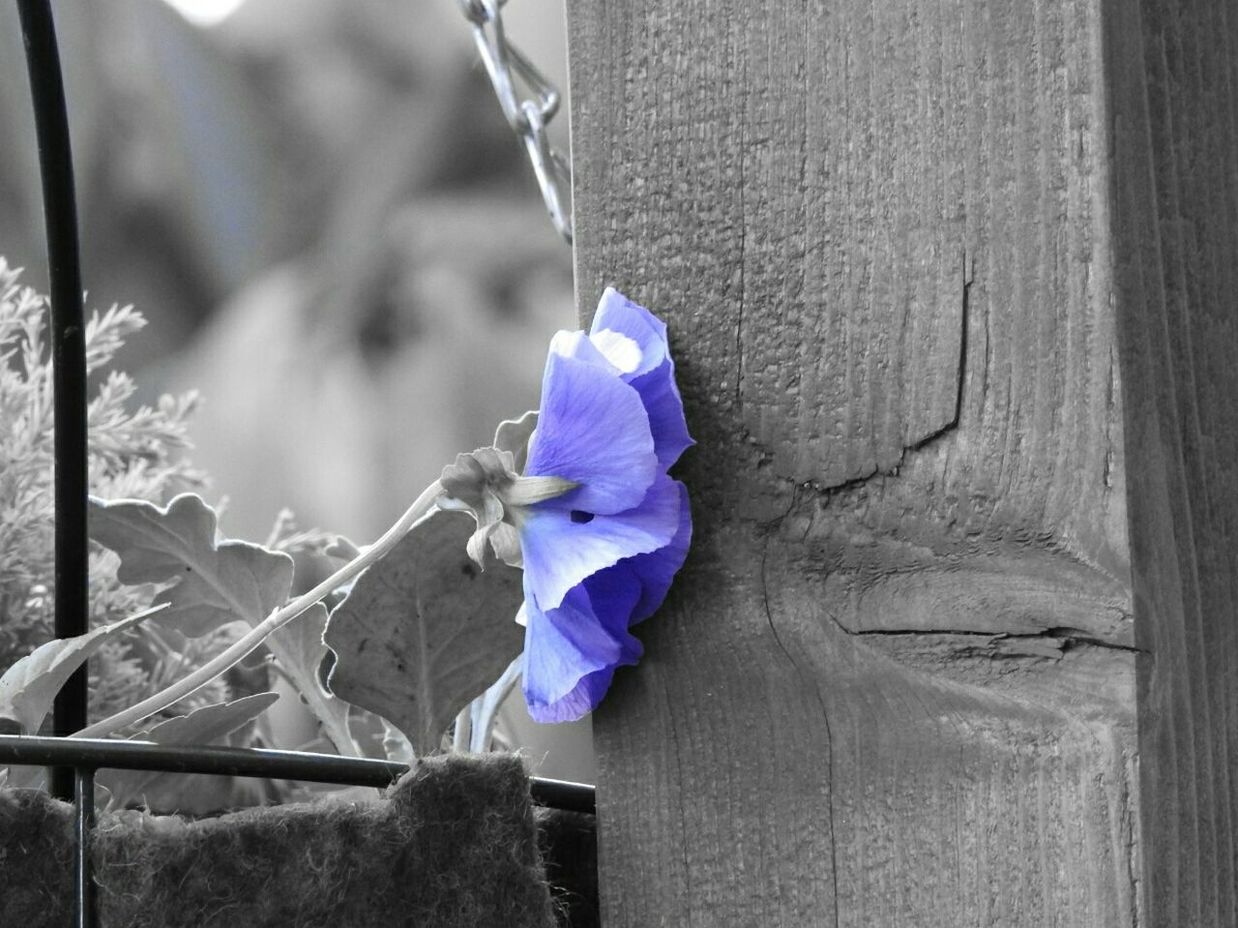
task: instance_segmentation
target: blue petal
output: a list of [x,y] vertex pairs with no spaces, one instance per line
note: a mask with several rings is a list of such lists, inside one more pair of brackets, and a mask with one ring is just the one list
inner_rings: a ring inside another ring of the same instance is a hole
[[582,585],[598,619],[618,638],[624,638],[630,623],[630,617],[639,604],[642,594],[642,586],[639,578],[630,568],[619,569],[625,562],[598,572],[586,578]]
[[628,377],[637,377],[655,369],[669,359],[669,350],[665,324],[645,308],[629,300],[609,286],[602,295],[590,329],[591,334],[606,330],[615,331],[635,341],[642,351],[642,364]]
[[661,474],[636,508],[615,515],[599,514],[587,521],[574,521],[568,512],[554,506],[558,499],[539,504],[528,509],[519,527],[525,574],[525,587],[543,610],[557,608],[568,592],[590,576],[626,558],[659,550],[671,543],[681,529],[681,495],[678,482]]
[[[678,489],[681,499],[679,528],[669,544],[653,552],[639,555],[626,559],[606,573],[627,571],[641,590],[638,600],[632,608],[630,624],[635,624],[651,616],[661,605],[670,587],[674,577],[684,563],[692,538],[692,522],[686,486],[677,481],[673,481]],[[594,582],[591,578],[585,582],[587,586]]]
[[632,379],[624,377],[639,393],[648,416],[659,466],[664,470],[669,469],[678,459],[685,449],[695,444],[688,432],[681,396],[675,382],[673,364],[669,359],[650,373]]
[[601,368],[612,376],[618,376],[614,368],[602,353],[589,339],[588,335],[582,331],[559,330],[552,338],[550,345],[550,353],[592,364]]
[[547,358],[538,423],[529,445],[525,476],[556,476],[579,483],[580,487],[553,501],[554,507],[606,514],[621,512],[639,505],[659,470],[648,418],[639,393],[602,367],[551,352]]
[[[641,654],[640,643],[625,631],[627,609],[601,609],[602,615],[609,617],[609,621],[599,616],[583,585],[571,591],[558,609],[541,610],[531,597],[526,599],[527,622],[523,689],[531,712],[558,704],[573,693],[587,677],[612,670],[618,663],[635,663]],[[594,706],[595,702],[571,717],[578,718]],[[597,698],[606,690],[603,686]]]
[[642,362],[632,373],[622,375],[622,379],[634,386],[640,393],[649,418],[659,464],[664,470],[672,466],[686,448],[694,444],[688,432],[681,396],[676,384],[674,363],[670,355],[665,324],[646,309],[632,302],[612,288],[606,288],[590,329],[595,333],[608,328],[636,341],[642,352]]
[[626,631],[629,616],[640,595],[639,585],[632,581],[630,572],[618,572],[614,577],[601,576],[571,591],[560,608],[546,611],[528,606],[523,690],[530,714],[536,721],[545,723],[571,721],[582,717],[597,706],[609,687],[616,666],[636,664],[642,653],[641,643]]
[[583,717],[597,706],[609,688],[614,674],[614,668],[607,668],[586,675],[565,695],[556,700],[548,702],[529,689],[527,674],[525,678],[524,691],[527,709],[534,721],[545,724],[574,721]]

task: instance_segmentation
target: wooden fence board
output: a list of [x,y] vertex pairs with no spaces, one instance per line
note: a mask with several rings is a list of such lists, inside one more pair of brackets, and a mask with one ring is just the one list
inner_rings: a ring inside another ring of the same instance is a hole
[[[1219,5],[1122,4],[1109,0],[765,0],[575,0],[568,5],[579,300],[585,315],[610,283],[668,318],[695,437],[682,471],[692,490],[698,540],[668,605],[640,631],[648,653],[640,668],[622,672],[596,718],[603,909],[608,926],[825,925],[1234,925],[1234,665],[1234,463],[1234,265],[1233,28]],[[1141,850],[1176,862],[1143,866]]]

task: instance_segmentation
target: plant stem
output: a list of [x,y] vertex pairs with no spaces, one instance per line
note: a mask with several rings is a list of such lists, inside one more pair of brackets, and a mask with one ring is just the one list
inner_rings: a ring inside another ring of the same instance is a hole
[[524,664],[523,654],[516,657],[495,683],[491,684],[483,694],[473,700],[467,710],[470,714],[470,750],[475,753],[484,753],[490,750],[490,744],[498,710],[521,677]]
[[457,714],[453,732],[451,752],[457,754],[466,752],[469,746],[470,734],[470,710],[468,705]]
[[273,613],[213,659],[174,684],[131,707],[75,732],[73,737],[99,738],[129,726],[169,707],[197,690],[238,663],[259,646],[271,633],[291,621],[327,595],[385,556],[411,529],[435,510],[435,504],[442,491],[440,483],[436,481],[426,488],[403,515],[371,546],[312,589]]

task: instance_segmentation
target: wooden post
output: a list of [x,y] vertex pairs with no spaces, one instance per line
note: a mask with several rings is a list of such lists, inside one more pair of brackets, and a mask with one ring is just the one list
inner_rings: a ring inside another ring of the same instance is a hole
[[1149,657],[1140,663],[1138,741],[1140,757],[1143,855],[1149,925],[1238,926],[1238,211],[1238,20],[1225,0],[1145,0],[1135,8],[1114,1],[1106,4],[1114,179],[1112,234],[1125,409],[1136,641]]
[[668,318],[697,446],[684,461],[698,530],[692,556],[665,609],[640,630],[648,654],[638,669],[621,672],[596,718],[603,915],[607,926],[1230,926],[1236,919],[1238,823],[1238,544],[1238,279],[1238,57],[1225,0],[933,0],[574,0],[568,5],[579,301],[585,316],[609,282]]

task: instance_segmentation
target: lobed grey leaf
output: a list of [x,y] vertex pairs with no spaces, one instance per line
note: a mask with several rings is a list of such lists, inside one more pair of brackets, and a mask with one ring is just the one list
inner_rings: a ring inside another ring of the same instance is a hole
[[318,602],[304,613],[271,634],[265,644],[275,657],[278,669],[286,676],[304,699],[307,705],[323,726],[323,731],[342,756],[361,756],[363,753],[354,740],[349,729],[349,704],[324,688],[320,681],[319,668],[329,652],[322,638],[329,619],[325,606]]
[[162,622],[190,637],[199,637],[239,618],[254,626],[287,601],[292,582],[293,562],[288,555],[245,542],[216,540],[216,514],[198,495],[188,493],[177,496],[164,508],[139,500],[104,501],[90,498],[89,531],[93,539],[121,556],[117,577],[123,584],[175,583],[157,596],[155,602],[170,606]]

